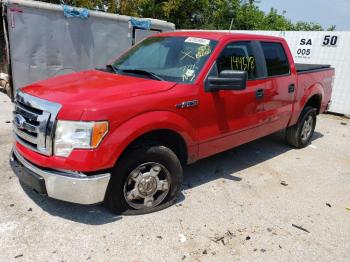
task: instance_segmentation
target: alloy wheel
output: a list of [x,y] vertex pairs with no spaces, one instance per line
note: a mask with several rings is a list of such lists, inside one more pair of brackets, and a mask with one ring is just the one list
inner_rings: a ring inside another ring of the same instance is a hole
[[171,183],[171,179],[169,171],[162,165],[154,162],[146,163],[140,165],[131,172],[128,176],[125,182],[124,187],[124,197],[128,205],[136,209],[148,209],[156,206],[160,204],[165,198],[169,192]]

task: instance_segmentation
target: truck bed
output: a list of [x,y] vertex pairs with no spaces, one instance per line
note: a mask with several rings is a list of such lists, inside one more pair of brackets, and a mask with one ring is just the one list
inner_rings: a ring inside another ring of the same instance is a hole
[[330,69],[331,67],[330,65],[314,64],[306,64],[296,63],[295,66],[298,74],[305,73],[312,71],[320,71]]

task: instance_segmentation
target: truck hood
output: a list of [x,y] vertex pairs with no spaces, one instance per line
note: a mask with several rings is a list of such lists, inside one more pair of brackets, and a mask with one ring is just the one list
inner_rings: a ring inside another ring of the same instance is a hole
[[101,102],[105,104],[109,102],[115,103],[120,100],[131,98],[137,96],[147,95],[168,90],[177,84],[176,83],[121,75],[95,70],[90,70],[56,77],[34,83],[22,89],[26,93],[43,99],[61,104],[64,107],[69,105],[73,105],[82,109],[95,109]]

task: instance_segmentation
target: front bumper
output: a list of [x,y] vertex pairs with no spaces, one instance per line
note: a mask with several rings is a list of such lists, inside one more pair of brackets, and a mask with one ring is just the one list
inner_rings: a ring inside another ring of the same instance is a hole
[[90,176],[80,173],[61,171],[41,168],[31,163],[21,156],[14,146],[10,159],[10,164],[13,170],[20,180],[42,194],[46,194],[50,197],[69,202],[81,204],[93,204],[103,202],[107,188],[110,178],[110,173],[99,174]]

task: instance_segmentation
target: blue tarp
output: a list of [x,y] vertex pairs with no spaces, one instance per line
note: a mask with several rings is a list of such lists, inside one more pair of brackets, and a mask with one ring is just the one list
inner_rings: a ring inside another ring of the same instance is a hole
[[150,30],[151,28],[151,20],[143,19],[144,20],[140,19],[132,18],[129,20],[131,24],[133,27],[137,27],[145,30]]
[[64,14],[64,16],[68,18],[75,17],[81,18],[86,20],[89,15],[89,10],[85,8],[78,8],[70,6],[64,4],[60,5],[62,6]]

